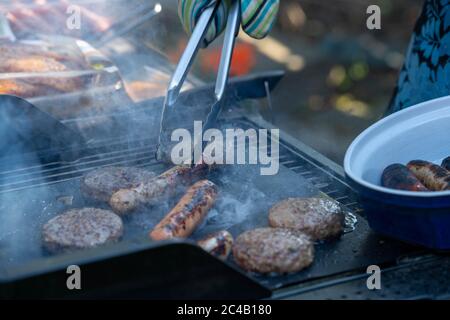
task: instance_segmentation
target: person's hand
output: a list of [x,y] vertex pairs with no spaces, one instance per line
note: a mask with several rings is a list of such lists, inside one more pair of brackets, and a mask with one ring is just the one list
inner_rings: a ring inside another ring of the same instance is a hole
[[[279,0],[237,0],[241,2],[241,19],[242,29],[251,37],[258,39],[264,38],[271,30],[276,19],[279,8]],[[195,25],[205,6],[209,4],[211,0],[178,0],[178,10],[181,21],[187,33],[191,34],[195,27]],[[216,15],[214,23],[210,27],[205,38],[206,45],[212,42],[225,28],[228,14],[231,3],[231,0],[222,0]]]

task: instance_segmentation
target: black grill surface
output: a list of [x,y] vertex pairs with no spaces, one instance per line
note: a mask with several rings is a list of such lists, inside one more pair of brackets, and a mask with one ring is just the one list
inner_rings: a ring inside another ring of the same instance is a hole
[[[328,196],[340,202],[347,210],[347,232],[338,240],[316,245],[316,257],[313,265],[300,273],[286,275],[268,275],[246,274],[261,284],[273,290],[349,272],[361,272],[370,265],[393,266],[401,257],[418,254],[419,249],[375,235],[369,229],[355,195],[342,179],[328,168],[286,141],[282,141],[280,148],[280,173],[275,176],[260,176],[258,166],[226,166],[208,177],[219,185],[220,197],[215,207],[203,225],[192,237],[196,239],[218,230],[227,229],[236,237],[245,230],[267,226],[268,209],[276,202],[289,197]],[[75,162],[54,162],[39,166],[8,170],[0,172],[0,220],[4,220],[0,225],[0,274],[18,276],[17,270],[30,270],[22,266],[52,260],[40,247],[40,231],[43,224],[51,218],[66,209],[94,205],[85,201],[79,192],[79,179],[86,172],[102,166],[125,165],[144,167],[159,173],[168,167],[154,160],[155,144],[151,140],[133,141],[111,139],[91,143],[84,157]],[[126,227],[123,243],[146,239],[148,232],[168,211],[176,202],[177,196],[153,208],[140,210],[125,221]],[[244,129],[257,127],[255,123],[242,119],[233,123]],[[226,263],[237,268],[231,257]],[[32,270],[38,273],[46,270]],[[9,226],[5,231],[1,226]]]

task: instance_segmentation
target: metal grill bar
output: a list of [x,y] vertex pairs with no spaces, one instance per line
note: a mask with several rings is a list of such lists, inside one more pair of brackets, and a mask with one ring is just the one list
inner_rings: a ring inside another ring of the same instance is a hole
[[[110,166],[127,166],[148,167],[154,165],[163,165],[154,160],[156,148],[152,141],[146,140],[139,140],[130,142],[125,139],[120,140],[108,139],[91,144],[85,156],[74,162],[55,162],[0,172],[0,193],[4,193],[71,180],[78,178],[89,171],[98,168]],[[279,154],[273,152],[271,156],[278,156],[281,165],[287,167],[293,172],[302,176],[320,191],[344,205],[354,212],[362,212],[356,197],[347,184],[331,174],[324,168],[317,164],[294,148],[281,141]]]

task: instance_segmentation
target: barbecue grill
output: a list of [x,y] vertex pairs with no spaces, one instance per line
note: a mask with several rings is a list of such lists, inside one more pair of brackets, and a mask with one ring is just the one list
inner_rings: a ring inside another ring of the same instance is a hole
[[[250,299],[399,298],[448,298],[450,283],[448,273],[450,260],[444,255],[432,254],[419,248],[381,237],[370,231],[356,194],[346,182],[342,168],[293,137],[281,131],[279,152],[280,170],[279,175],[266,177],[260,175],[258,166],[224,166],[207,177],[220,187],[220,199],[206,221],[190,240],[180,241],[153,242],[146,237],[148,232],[173,204],[170,200],[151,210],[140,210],[125,220],[125,234],[122,242],[94,249],[52,256],[42,251],[40,237],[41,227],[45,222],[65,209],[91,205],[81,195],[79,189],[80,177],[91,170],[107,166],[137,166],[160,172],[168,168],[166,164],[154,160],[159,130],[158,121],[163,101],[162,97],[140,102],[99,114],[63,119],[63,123],[77,131],[86,141],[75,160],[61,157],[61,150],[42,148],[35,150],[25,147],[0,158],[0,298],[59,298],[64,297],[99,298],[246,298]],[[290,197],[325,195],[339,202],[346,211],[346,232],[339,240],[317,244],[315,261],[311,267],[298,273],[285,275],[262,275],[243,272],[230,258],[225,263],[204,252],[192,242],[216,230],[227,229],[235,236],[246,230],[267,225],[267,210],[277,201]],[[231,80],[220,126],[247,129],[270,129],[275,127],[256,113],[250,111],[261,107],[282,76],[283,72],[270,72]],[[181,93],[180,102],[194,111],[209,106],[212,84]],[[383,291],[369,291],[366,286],[367,275],[366,270],[369,265],[376,265],[383,269],[382,283]],[[82,290],[67,290],[67,269],[69,265],[79,265],[82,271]],[[26,140],[34,137],[20,137]]]
[[[420,249],[379,237],[370,231],[355,194],[345,182],[341,168],[297,140],[282,133],[279,152],[280,172],[276,177],[261,177],[257,167],[238,166],[223,168],[209,178],[219,185],[224,202],[217,205],[224,211],[215,213],[193,237],[198,238],[226,226],[235,236],[252,227],[267,226],[267,211],[274,202],[290,196],[310,196],[322,193],[340,202],[347,209],[347,230],[340,240],[318,245],[314,264],[306,270],[296,274],[264,276],[244,273],[230,260],[224,263],[205,253],[190,242],[173,242],[155,243],[146,239],[147,231],[166,213],[167,207],[150,212],[138,212],[126,222],[125,238],[121,243],[91,250],[56,256],[48,256],[41,250],[39,235],[43,223],[67,207],[79,207],[87,205],[79,193],[79,178],[86,172],[103,166],[126,165],[149,168],[159,173],[168,167],[154,159],[158,127],[154,126],[155,134],[139,138],[126,134],[125,128],[132,123],[142,129],[150,127],[162,98],[141,103],[126,113],[102,115],[110,119],[119,118],[123,127],[117,126],[116,136],[102,137],[102,127],[94,134],[98,138],[89,143],[78,160],[71,162],[58,161],[55,150],[42,150],[28,156],[39,155],[41,165],[11,167],[9,158],[4,158],[0,182],[3,218],[8,214],[17,219],[17,230],[2,230],[0,241],[0,292],[3,297],[54,297],[80,295],[88,297],[109,296],[128,296],[162,298],[254,298],[285,297],[315,290],[330,296],[336,292],[328,288],[347,286],[355,287],[364,283],[367,276],[365,270],[370,265],[377,265],[391,272],[404,272],[409,268],[420,268],[424,263],[440,265],[443,258],[425,255]],[[241,86],[255,87],[242,92],[264,93],[264,81],[274,84],[281,74],[276,72],[232,81],[232,94],[227,115],[221,122],[242,128],[272,128],[270,124],[256,115],[247,116],[241,109],[246,102],[237,102]],[[80,293],[66,290],[66,268],[74,263],[83,269],[83,289]],[[195,102],[202,93],[212,89],[206,88],[182,94],[183,103]],[[87,119],[68,119],[65,124],[77,127],[76,122]],[[360,297],[373,294],[366,289],[359,289]],[[236,224],[236,210],[246,210]]]

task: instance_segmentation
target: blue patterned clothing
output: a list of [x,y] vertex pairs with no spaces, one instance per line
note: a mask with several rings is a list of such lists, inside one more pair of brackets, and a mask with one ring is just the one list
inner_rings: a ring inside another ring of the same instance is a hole
[[422,102],[450,94],[450,0],[426,0],[423,11],[416,25],[408,50],[405,62],[400,74],[397,87],[393,98],[389,107],[388,113],[392,113]]

